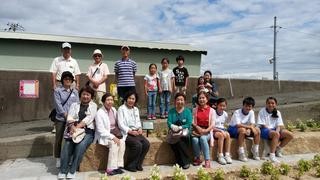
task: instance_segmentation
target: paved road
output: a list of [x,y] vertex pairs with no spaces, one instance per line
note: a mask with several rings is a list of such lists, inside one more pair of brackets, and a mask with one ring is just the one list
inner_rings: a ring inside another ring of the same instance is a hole
[[[58,169],[55,168],[55,163],[53,157],[44,157],[40,158],[34,158],[22,159],[8,160],[4,162],[0,165],[0,178],[6,180],[52,180],[57,179]],[[225,172],[235,171],[240,169],[242,165],[246,165],[251,168],[256,168],[261,166],[264,161],[259,161],[249,160],[249,162],[245,163],[235,160],[232,165],[221,165],[216,162],[212,162],[212,170],[219,168],[223,168]],[[295,164],[299,160],[303,158],[308,160],[312,159],[315,154],[301,154],[297,155],[289,155],[279,159],[283,162],[290,164]],[[148,178],[152,166],[144,167],[144,171],[135,173],[127,172],[123,175],[118,175],[108,179],[120,179],[125,175],[129,175],[138,179]],[[99,172],[95,171],[89,172],[82,172],[77,174],[77,179],[82,180],[98,180],[103,174]],[[173,175],[173,170],[172,166],[167,166],[161,165],[160,170],[162,176]],[[183,170],[187,174],[196,174],[198,167],[191,166],[188,170]]]

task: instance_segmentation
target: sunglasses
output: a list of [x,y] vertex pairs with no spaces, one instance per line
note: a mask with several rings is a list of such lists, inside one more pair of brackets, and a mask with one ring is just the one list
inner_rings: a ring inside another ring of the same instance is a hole
[[103,56],[99,54],[95,54],[94,57],[101,57]]
[[65,78],[62,80],[67,80],[72,81],[74,79],[70,78]]

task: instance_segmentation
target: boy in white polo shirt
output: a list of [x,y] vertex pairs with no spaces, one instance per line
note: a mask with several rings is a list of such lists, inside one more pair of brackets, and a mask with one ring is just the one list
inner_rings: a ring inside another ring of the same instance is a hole
[[243,108],[239,109],[234,112],[230,122],[229,125],[228,131],[231,137],[233,138],[237,138],[238,139],[239,149],[239,160],[244,162],[248,161],[244,148],[244,142],[246,137],[253,137],[254,139],[254,143],[252,147],[251,151],[253,155],[253,159],[258,160],[260,160],[259,155],[260,130],[259,128],[255,127],[255,120],[254,111],[252,110],[255,104],[255,100],[251,97],[248,97],[243,100]]
[[293,138],[293,134],[290,132],[284,129],[284,126],[281,114],[276,108],[277,104],[277,102],[276,98],[272,97],[268,97],[266,101],[266,107],[261,109],[259,112],[258,119],[258,123],[256,124],[260,125],[261,134],[261,138],[269,140],[271,140],[271,146],[270,153],[269,157],[272,162],[279,162],[276,157],[282,157],[281,150],[284,146],[288,144]]

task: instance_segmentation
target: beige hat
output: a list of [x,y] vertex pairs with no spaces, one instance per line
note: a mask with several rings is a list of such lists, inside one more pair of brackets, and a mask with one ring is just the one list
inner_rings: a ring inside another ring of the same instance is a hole
[[71,44],[67,42],[64,42],[62,45],[62,49],[66,48],[70,48],[71,50]]
[[125,45],[124,44],[121,48],[121,50],[128,49],[126,50],[130,50],[129,46]]
[[92,54],[93,57],[95,54],[100,54],[102,57],[103,55],[100,49],[95,49]]
[[83,139],[85,135],[85,129],[81,128],[77,128],[76,130],[72,135],[72,139],[74,143],[80,143]]

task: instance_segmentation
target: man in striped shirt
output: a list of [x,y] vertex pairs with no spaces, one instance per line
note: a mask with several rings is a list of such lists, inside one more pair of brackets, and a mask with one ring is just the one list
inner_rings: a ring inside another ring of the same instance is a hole
[[117,91],[120,98],[124,99],[125,93],[128,91],[136,91],[135,86],[135,75],[137,71],[137,66],[136,62],[129,58],[130,50],[131,49],[127,46],[122,46],[121,49],[122,58],[115,63],[114,67],[115,77],[117,84]]

